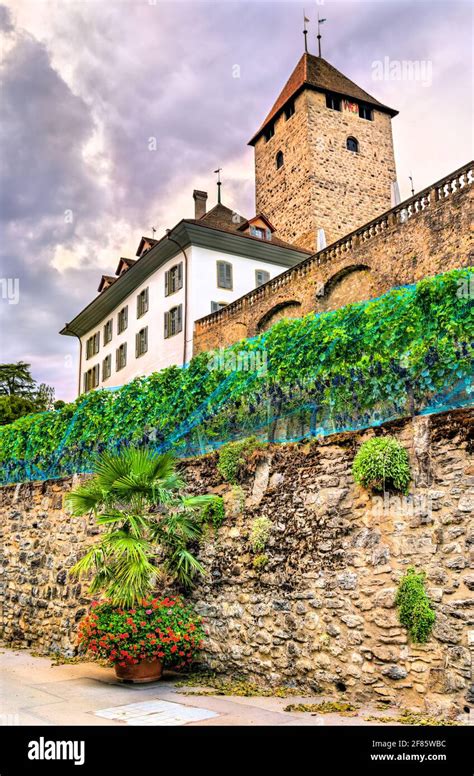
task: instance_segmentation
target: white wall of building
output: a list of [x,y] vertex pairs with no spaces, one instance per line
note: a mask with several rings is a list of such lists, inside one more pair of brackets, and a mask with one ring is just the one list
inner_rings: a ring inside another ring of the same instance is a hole
[[[179,250],[175,255],[152,274],[128,296],[97,326],[81,338],[82,357],[80,391],[84,391],[84,373],[99,363],[99,388],[107,388],[123,385],[138,376],[147,375],[171,365],[181,365],[183,361],[184,331],[165,339],[164,334],[164,314],[174,306],[182,304],[184,309],[185,288],[183,267],[183,288],[171,295],[165,297],[165,272],[185,258]],[[188,258],[188,312],[186,346],[186,362],[192,357],[194,321],[210,313],[212,301],[230,303],[256,287],[255,271],[259,269],[268,271],[271,279],[286,269],[282,266],[195,246],[187,246],[186,251]],[[233,289],[220,289],[217,284],[217,260],[232,263]],[[144,326],[148,326],[148,351],[139,357],[135,357],[135,336]],[[137,319],[137,295],[148,286],[149,292],[148,312]],[[86,342],[95,332],[100,332],[100,351],[86,360]],[[116,350],[123,342],[127,342],[127,365],[116,372]],[[118,335],[118,312],[128,304],[128,328]],[[109,353],[111,357],[111,377],[102,381],[102,362]],[[111,317],[113,321],[113,339],[104,346],[104,325]]]

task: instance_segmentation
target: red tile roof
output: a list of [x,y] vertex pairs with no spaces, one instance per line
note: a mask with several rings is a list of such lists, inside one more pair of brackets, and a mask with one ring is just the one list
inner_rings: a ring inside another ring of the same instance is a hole
[[305,88],[313,89],[318,91],[335,93],[346,97],[350,97],[369,104],[381,111],[388,113],[393,117],[399,112],[381,103],[349,79],[324,59],[305,52],[300,59],[272,108],[260,128],[250,141],[248,145],[253,145],[262,133],[267,125],[280,114],[287,102]]

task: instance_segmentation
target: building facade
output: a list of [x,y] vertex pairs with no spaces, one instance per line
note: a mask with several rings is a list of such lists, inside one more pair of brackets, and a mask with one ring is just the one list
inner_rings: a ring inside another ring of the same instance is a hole
[[[307,257],[309,253],[280,241],[271,223],[263,215],[247,220],[219,203],[215,208],[197,218],[182,221],[159,241],[143,237],[137,251],[138,260],[121,258],[115,276],[103,275],[99,287],[99,295],[62,330],[61,334],[78,337],[80,344],[78,394],[97,388],[113,388],[172,365],[184,365],[193,355],[194,322],[198,319],[227,305],[251,289],[258,287]],[[202,201],[196,198],[196,215],[202,214]]]

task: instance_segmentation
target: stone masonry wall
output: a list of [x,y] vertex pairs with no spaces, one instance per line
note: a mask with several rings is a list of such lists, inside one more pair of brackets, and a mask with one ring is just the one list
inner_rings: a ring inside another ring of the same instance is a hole
[[[209,531],[199,552],[209,574],[192,595],[198,609],[205,617],[208,635],[203,655],[204,664],[230,675],[244,674],[267,685],[287,684],[332,692],[346,688],[347,696],[357,701],[382,700],[439,713],[455,714],[474,701],[471,682],[474,653],[472,594],[474,587],[474,466],[472,457],[474,409],[404,420],[364,432],[338,435],[306,443],[268,446],[252,457],[238,487],[224,482],[216,470],[216,454],[181,463],[191,491],[221,493],[226,505],[226,523],[217,531]],[[75,482],[68,480],[5,487],[1,491],[2,594],[1,625],[4,644],[70,654],[74,649],[77,624],[88,604],[84,586],[68,581],[67,572],[98,532],[91,520],[71,517],[64,508],[64,496]],[[413,477],[409,500],[376,497],[355,485],[350,471],[355,453],[363,439],[388,432],[396,436],[409,452]],[[432,636],[426,645],[414,645],[400,625],[394,603],[399,579],[411,564],[427,573],[427,587],[437,617]],[[269,562],[260,572],[254,568],[249,536],[254,518],[266,515],[273,525],[265,552]]]
[[472,264],[472,219],[473,179],[472,166],[468,165],[447,178],[363,227],[220,310],[195,322],[194,353],[227,346],[245,337],[252,337],[269,327],[280,317],[300,317],[308,313],[332,310],[350,302],[360,301],[376,297],[396,286],[416,282],[425,277]]
[[[344,100],[341,111],[326,108],[326,94],[305,89],[295,100],[295,112],[288,120],[284,113],[274,122],[275,135],[267,141],[262,135],[255,144],[256,211],[265,213],[275,227],[280,238],[312,251],[316,251],[316,233],[319,228],[324,228],[327,244],[331,243],[390,208],[391,202],[391,184],[396,178],[391,122],[390,115],[373,109],[373,121],[365,120],[344,107]],[[348,137],[355,137],[360,145],[357,153],[347,150],[346,143]],[[276,154],[281,151],[284,156],[284,163],[278,170],[276,166]]]

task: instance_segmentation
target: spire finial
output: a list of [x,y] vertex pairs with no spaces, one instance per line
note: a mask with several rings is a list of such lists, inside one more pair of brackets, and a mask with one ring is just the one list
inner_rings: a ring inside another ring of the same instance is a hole
[[222,185],[220,177],[220,173],[222,170],[222,168],[218,168],[213,172],[217,174],[217,198],[218,204],[221,204],[221,185]]
[[321,37],[322,37],[320,33],[320,25],[326,22],[326,18],[320,19],[319,14],[318,12],[318,32],[317,36],[318,42],[318,54],[320,58],[321,56]]
[[304,23],[304,27],[303,31],[304,39],[305,53],[308,53],[307,35],[308,33],[306,26],[307,23],[309,23],[310,19],[306,17],[305,11],[303,8]]

